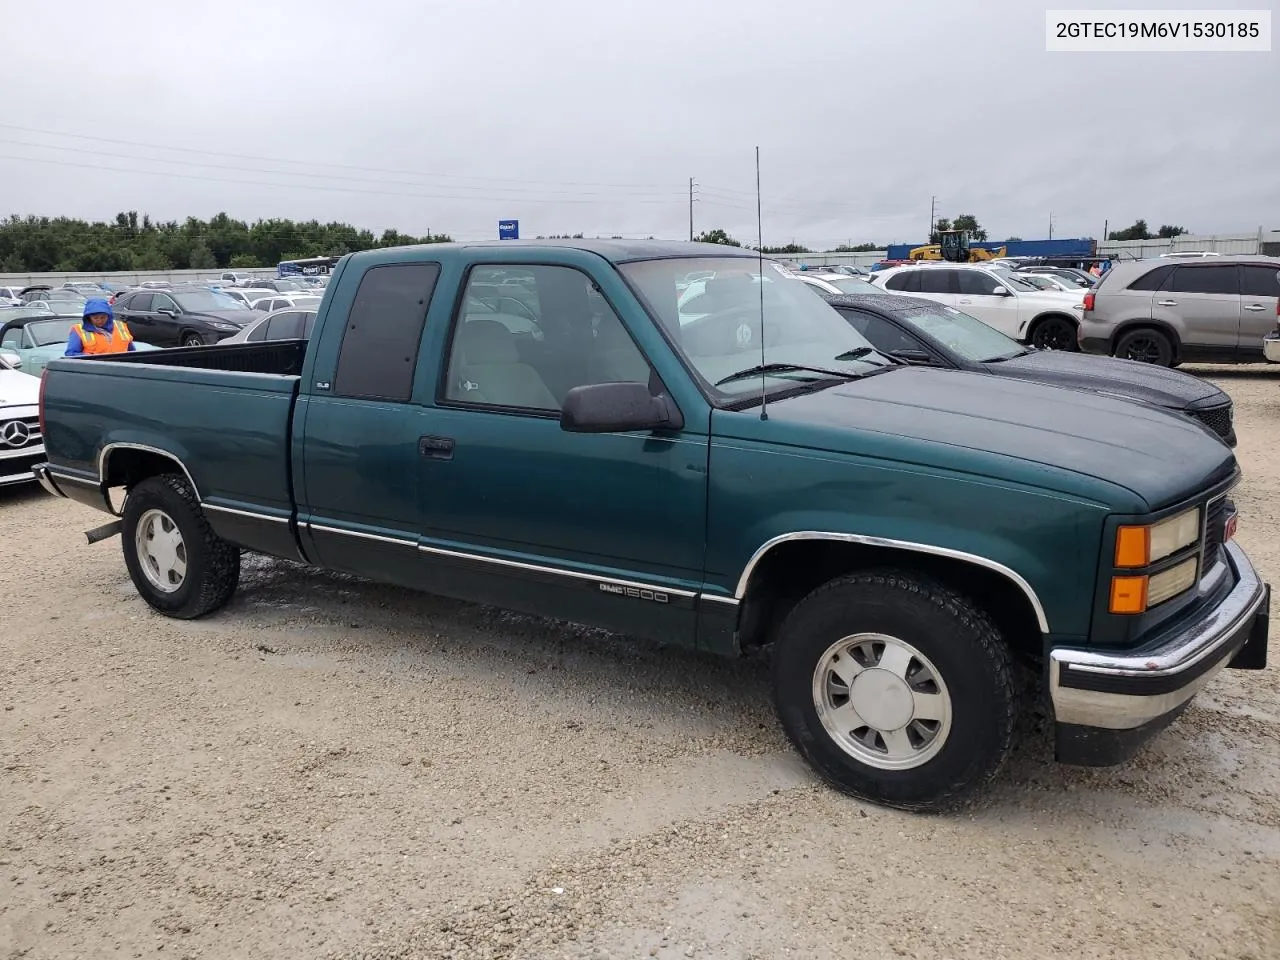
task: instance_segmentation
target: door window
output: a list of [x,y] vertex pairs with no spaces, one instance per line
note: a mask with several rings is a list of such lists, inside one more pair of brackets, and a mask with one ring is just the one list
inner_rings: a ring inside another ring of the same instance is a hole
[[127,303],[126,309],[133,312],[145,313],[151,312],[154,295],[147,293],[142,293],[134,295]]
[[277,314],[266,321],[266,328],[265,339],[270,340],[297,339],[302,336],[303,316],[302,312],[295,312],[291,311]]
[[1241,270],[1241,284],[1242,292],[1246,297],[1263,298],[1280,298],[1280,266],[1270,265],[1242,265]]
[[1171,288],[1173,292],[1221,295],[1239,295],[1240,289],[1237,267],[1233,265],[1217,265],[1213,266],[1178,266],[1175,271]]
[[443,400],[471,405],[505,407],[545,413],[558,412],[567,392],[575,386],[609,382],[648,382],[651,369],[614,310],[586,274],[565,266],[500,267],[478,266],[471,270],[463,300],[452,331]]
[[958,275],[960,295],[993,296],[997,288],[1001,285],[996,278],[980,270],[955,271]]
[[953,283],[955,276],[959,271],[944,269],[931,268],[924,270],[917,271],[919,275],[919,291],[923,294],[948,294],[956,292]]
[[924,271],[920,270],[911,270],[895,274],[887,278],[883,283],[886,289],[907,293],[914,292],[920,292],[921,281],[920,276]]
[[164,294],[155,294],[152,308],[152,312],[158,312],[162,310],[168,310],[174,313],[180,313],[179,309],[175,301],[170,297]]
[[334,393],[339,396],[406,402],[410,399],[425,318],[440,270],[439,263],[404,263],[371,267],[362,277],[343,334],[334,381]]

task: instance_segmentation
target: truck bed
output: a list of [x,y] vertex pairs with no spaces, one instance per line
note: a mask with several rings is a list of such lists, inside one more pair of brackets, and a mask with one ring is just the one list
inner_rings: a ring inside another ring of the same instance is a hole
[[[184,348],[55,360],[48,365],[43,394],[48,433],[45,440],[52,480],[68,496],[101,509],[109,488],[126,484],[132,471],[154,466],[159,456],[173,461],[169,468],[187,473],[215,528],[244,521],[244,510],[261,519],[253,527],[271,540],[258,546],[280,553],[282,540],[292,541],[293,498],[290,459],[291,425],[306,341],[281,341],[272,343]],[[245,546],[256,545],[236,537]]]

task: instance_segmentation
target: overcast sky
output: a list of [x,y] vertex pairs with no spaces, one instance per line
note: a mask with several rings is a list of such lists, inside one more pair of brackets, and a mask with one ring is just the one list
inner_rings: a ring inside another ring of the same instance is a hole
[[[765,241],[825,247],[848,241],[920,241],[934,194],[940,217],[973,212],[995,239],[1045,237],[1052,213],[1055,237],[1098,236],[1142,218],[1206,233],[1280,229],[1280,53],[1072,54],[1045,52],[1044,5],[1018,0],[798,3],[757,0],[352,0],[62,1],[23,5],[0,60],[0,211],[104,219],[129,208],[163,220],[216,214],[347,221],[377,231],[446,232],[459,239],[495,238],[498,218],[519,218],[522,236],[553,233],[688,237],[688,177],[696,179],[695,228],[723,227],[743,240],[755,239],[754,147],[761,149]],[[1149,3],[1074,4],[1059,0],[1052,7],[1153,7]],[[1164,7],[1213,7],[1213,0],[1161,0]]]

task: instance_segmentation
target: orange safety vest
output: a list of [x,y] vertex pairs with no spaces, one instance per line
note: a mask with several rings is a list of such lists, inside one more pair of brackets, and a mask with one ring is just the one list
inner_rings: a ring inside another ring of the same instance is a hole
[[126,352],[134,338],[124,322],[118,319],[113,322],[113,330],[109,333],[95,329],[83,323],[74,325],[72,329],[76,332],[81,341],[83,353],[87,355],[105,354],[119,352]]

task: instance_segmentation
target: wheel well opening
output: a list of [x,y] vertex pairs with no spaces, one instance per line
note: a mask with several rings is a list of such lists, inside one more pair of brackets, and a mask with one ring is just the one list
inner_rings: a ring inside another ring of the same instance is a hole
[[804,540],[781,543],[766,554],[754,568],[746,590],[739,621],[739,647],[745,652],[768,644],[791,609],[811,591],[833,579],[859,570],[890,567],[907,572],[930,576],[963,593],[989,614],[1015,654],[1034,662],[1042,656],[1042,636],[1034,607],[1020,587],[999,572],[957,559],[906,550],[835,541]]
[[131,488],[145,479],[162,474],[173,473],[185,474],[180,464],[171,457],[151,451],[125,448],[113,451],[109,454],[105,467],[105,480],[107,488],[120,487]]

